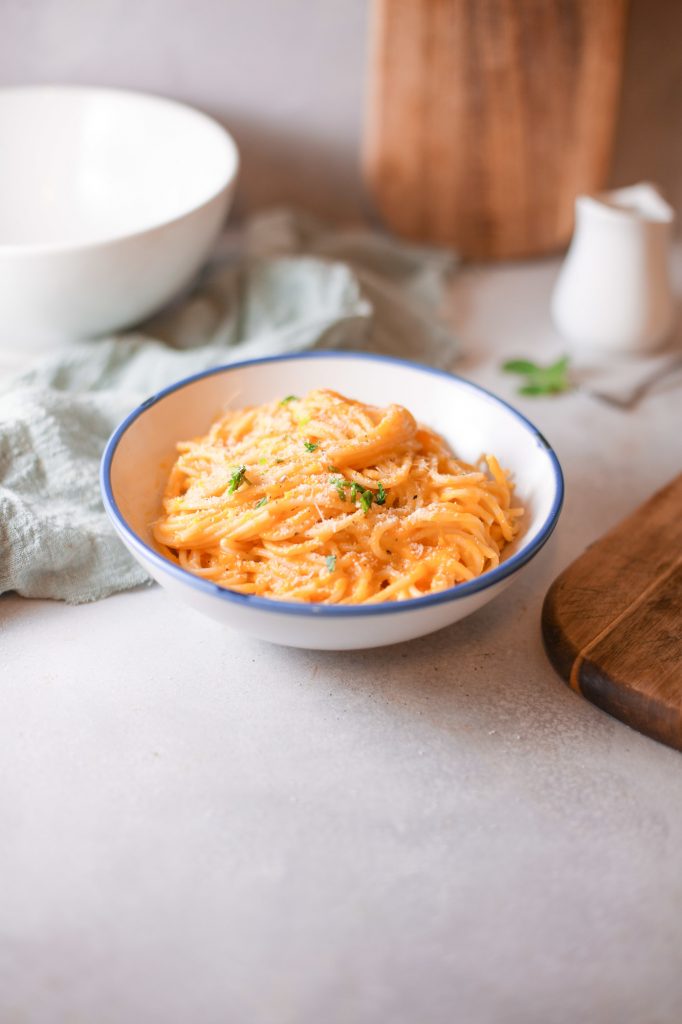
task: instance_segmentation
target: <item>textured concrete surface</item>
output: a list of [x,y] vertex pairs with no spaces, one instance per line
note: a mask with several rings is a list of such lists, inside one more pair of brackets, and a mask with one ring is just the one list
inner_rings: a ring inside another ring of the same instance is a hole
[[[148,1024],[386,1024],[678,1024],[682,1017],[682,756],[637,734],[574,695],[554,675],[540,646],[539,615],[544,592],[560,568],[679,469],[679,393],[662,391],[628,414],[581,395],[518,402],[559,449],[569,492],[559,534],[518,583],[475,616],[424,640],[372,652],[329,654],[280,649],[234,634],[177,607],[156,587],[80,608],[8,597],[0,600],[0,1020],[5,1024]],[[452,310],[468,352],[461,370],[512,399],[514,384],[497,370],[506,354],[552,356],[560,351],[544,313],[554,263],[465,272],[455,285]]]

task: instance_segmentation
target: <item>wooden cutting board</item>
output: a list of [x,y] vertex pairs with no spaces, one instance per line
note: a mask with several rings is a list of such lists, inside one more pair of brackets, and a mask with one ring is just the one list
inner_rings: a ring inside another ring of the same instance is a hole
[[682,750],[682,474],[592,546],[555,580],[545,599],[542,616],[543,637],[550,660],[563,679],[594,704],[647,735]]
[[615,131],[625,47],[626,0],[373,0],[364,160],[366,178],[382,218],[393,231],[413,239],[453,245],[466,257],[487,259],[535,255],[564,246],[572,233],[574,196],[606,187]]

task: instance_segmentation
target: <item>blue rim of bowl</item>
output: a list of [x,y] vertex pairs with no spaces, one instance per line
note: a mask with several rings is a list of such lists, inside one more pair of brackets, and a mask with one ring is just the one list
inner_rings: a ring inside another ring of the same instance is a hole
[[[412,361],[387,355],[349,350],[319,350],[251,359],[212,368],[184,378],[154,394],[129,414],[116,429],[107,443],[100,465],[100,483],[104,507],[116,528],[133,548],[163,572],[208,595],[249,608],[274,613],[327,618],[348,618],[391,614],[415,610],[459,600],[492,586],[515,573],[532,559],[549,539],[557,523],[564,499],[564,478],[556,453],[540,431],[514,407],[486,389],[452,373]],[[509,411],[534,437],[537,443],[546,453],[554,475],[555,493],[551,509],[533,541],[498,566],[469,581],[430,595],[377,605],[337,605],[283,601],[238,593],[201,578],[173,563],[147,544],[129,527],[114,498],[111,482],[111,467],[119,442],[129,427],[150,408],[169,395],[202,379],[252,366],[285,361],[291,362],[327,358],[364,360],[388,363],[455,381],[481,394]]]

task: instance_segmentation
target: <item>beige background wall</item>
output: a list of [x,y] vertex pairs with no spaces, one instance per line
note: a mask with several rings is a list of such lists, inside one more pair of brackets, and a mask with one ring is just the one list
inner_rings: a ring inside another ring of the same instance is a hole
[[[342,219],[366,214],[370,208],[364,195],[359,167],[366,65],[368,0],[0,0],[0,84],[63,81],[129,86],[164,93],[195,104],[220,118],[235,134],[243,153],[244,171],[240,187],[239,210],[281,201],[303,203],[320,213]],[[643,177],[658,181],[682,212],[682,0],[632,0],[626,74],[614,166],[614,183],[624,184]]]

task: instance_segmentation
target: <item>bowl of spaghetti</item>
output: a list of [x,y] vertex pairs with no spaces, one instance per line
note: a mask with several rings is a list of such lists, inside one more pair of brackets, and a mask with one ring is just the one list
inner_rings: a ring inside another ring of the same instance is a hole
[[315,649],[352,649],[386,645],[430,633],[473,613],[507,587],[545,544],[557,523],[563,498],[563,479],[557,456],[539,431],[511,406],[476,385],[447,373],[386,356],[326,351],[254,360],[209,370],[170,386],[135,409],[112,435],[102,459],[101,482],[104,507],[120,538],[151,576],[184,602],[230,627],[276,643]]

